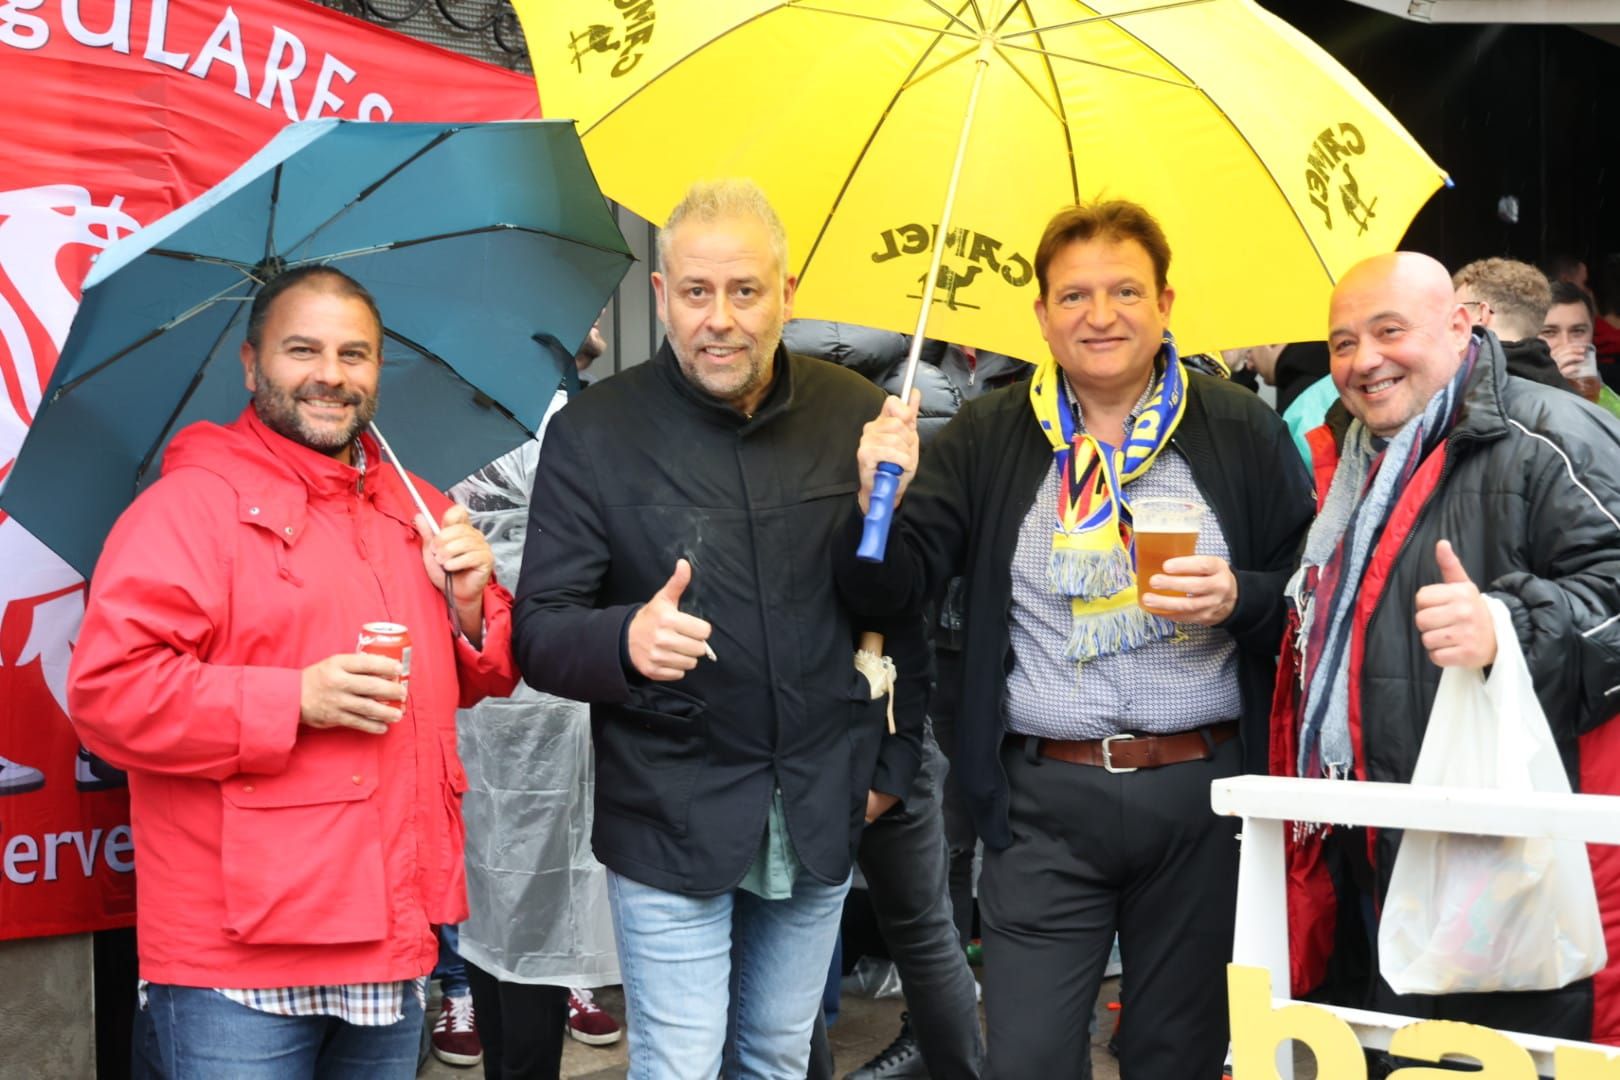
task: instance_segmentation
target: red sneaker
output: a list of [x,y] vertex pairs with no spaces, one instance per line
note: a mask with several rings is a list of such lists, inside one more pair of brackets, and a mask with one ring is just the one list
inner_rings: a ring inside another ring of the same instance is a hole
[[568,1026],[571,1037],[583,1043],[595,1046],[603,1046],[615,1043],[622,1037],[622,1028],[618,1022],[594,1003],[591,991],[583,989],[570,989]]
[[444,998],[431,1035],[432,1052],[437,1058],[453,1066],[470,1067],[479,1064],[483,1057],[482,1044],[477,1031],[472,996],[468,995]]

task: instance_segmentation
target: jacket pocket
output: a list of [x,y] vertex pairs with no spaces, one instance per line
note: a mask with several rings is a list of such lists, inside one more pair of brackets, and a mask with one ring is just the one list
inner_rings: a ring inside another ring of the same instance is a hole
[[633,687],[630,700],[594,727],[598,804],[607,812],[640,820],[678,836],[685,834],[695,784],[705,756],[704,733],[706,703],[692,695],[658,683]]
[[850,792],[852,824],[857,829],[864,824],[868,791],[872,786],[883,736],[887,731],[887,715],[888,695],[872,699],[870,683],[865,675],[855,671],[849,696]]
[[228,938],[246,944],[317,945],[380,941],[386,936],[389,920],[381,820],[373,797],[378,785],[376,748],[367,746],[354,753],[296,761],[291,771],[273,776],[241,775],[223,782],[221,864],[225,913],[223,929]]

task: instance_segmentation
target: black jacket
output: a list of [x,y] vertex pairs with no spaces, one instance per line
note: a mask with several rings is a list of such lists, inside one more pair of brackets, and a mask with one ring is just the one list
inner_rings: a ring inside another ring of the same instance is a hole
[[[1356,773],[1369,781],[1410,782],[1442,673],[1429,659],[1413,624],[1417,591],[1440,580],[1434,552],[1438,540],[1447,538],[1476,586],[1508,606],[1537,693],[1574,789],[1612,795],[1620,784],[1620,746],[1608,728],[1620,701],[1620,422],[1572,393],[1508,375],[1509,359],[1492,332],[1475,328],[1480,353],[1458,418],[1443,447],[1425,461],[1392,511],[1361,588],[1381,587],[1368,616],[1353,628],[1362,645],[1360,664],[1351,671],[1360,726]],[[1619,959],[1612,950],[1603,976],[1551,991],[1452,995],[1401,999],[1395,1010],[1567,1038],[1613,1041],[1620,1036],[1620,1011],[1613,999]],[[1294,650],[1280,676],[1277,766],[1291,774],[1297,718],[1290,689],[1299,683]],[[1620,919],[1620,892],[1609,847],[1593,846],[1594,875],[1605,926]],[[1371,856],[1379,902],[1386,893],[1402,833],[1379,829]],[[1303,859],[1290,873],[1290,913],[1320,919],[1306,879],[1326,870]],[[1341,403],[1328,411],[1327,424],[1340,447],[1351,418]],[[1314,895],[1331,898],[1334,889],[1324,881]]]
[[[913,610],[942,582],[957,574],[965,575],[965,635],[961,711],[954,765],[984,842],[998,849],[1010,844],[1007,783],[999,764],[998,747],[1004,735],[1003,698],[1010,659],[1008,614],[1011,601],[1010,567],[1019,529],[1053,460],[1052,449],[1034,419],[1025,385],[1014,385],[967,404],[927,451],[897,513],[884,564],[865,564],[839,557],[840,584],[852,599],[876,611]],[[1238,644],[1245,765],[1250,771],[1265,772],[1267,723],[1277,650],[1284,622],[1282,593],[1314,510],[1310,479],[1281,419],[1252,393],[1210,376],[1188,372],[1188,407],[1171,443],[1187,458],[1196,483],[1225,533],[1239,587],[1238,605],[1224,625]],[[850,536],[858,533],[859,520],[847,524]]]
[[1501,345],[1505,357],[1507,374],[1515,376],[1573,393],[1575,388],[1564,378],[1552,356],[1546,343],[1536,336],[1519,341],[1502,341]]
[[[751,420],[688,384],[667,342],[653,360],[601,382],[560,411],[550,423],[540,459],[514,613],[515,652],[530,686],[591,704],[596,762],[595,854],[602,863],[634,880],[685,895],[714,895],[736,885],[756,853],[775,786],[783,791],[790,835],[800,861],[815,878],[832,884],[848,875],[870,787],[905,797],[918,766],[928,670],[920,619],[864,620],[860,628],[886,632],[889,651],[907,677],[897,711],[900,735],[886,736],[884,712],[851,666],[857,627],[835,592],[829,553],[858,486],[854,452],[862,425],[881,408],[882,393],[851,371],[777,350],[775,383]],[[621,637],[634,610],[664,585],[681,556],[694,568],[681,608],[712,622],[717,662],[705,662],[673,684],[647,682],[621,664]]]
[[[1392,561],[1379,559],[1369,570],[1383,582],[1379,599],[1361,633],[1364,645],[1359,675],[1365,765],[1368,780],[1409,781],[1441,675],[1411,628],[1418,589],[1440,580],[1434,554],[1437,540],[1448,539],[1477,587],[1505,602],[1511,612],[1530,672],[1574,787],[1581,789],[1578,737],[1612,718],[1620,708],[1620,427],[1611,415],[1571,393],[1509,376],[1507,358],[1494,334],[1476,328],[1481,352],[1431,490],[1416,484],[1402,499],[1422,502]],[[1336,404],[1326,419],[1339,446],[1349,425],[1349,414]]]

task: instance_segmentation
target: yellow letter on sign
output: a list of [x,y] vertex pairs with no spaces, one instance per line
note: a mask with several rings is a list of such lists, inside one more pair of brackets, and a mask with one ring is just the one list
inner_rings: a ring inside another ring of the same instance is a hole
[[1600,1050],[1560,1047],[1555,1050],[1555,1074],[1558,1080],[1620,1080],[1620,1056]]
[[[1446,1021],[1423,1021],[1401,1028],[1392,1036],[1389,1051],[1391,1055],[1438,1063],[1444,1061],[1447,1055],[1465,1055],[1478,1061],[1484,1069],[1479,1075],[1495,1080],[1538,1080],[1532,1058],[1527,1051],[1502,1034],[1476,1025]],[[1390,1073],[1391,1080],[1455,1080],[1458,1074],[1455,1070],[1406,1067]]]
[[1367,1080],[1366,1063],[1353,1031],[1330,1012],[1299,1003],[1274,1010],[1268,971],[1234,964],[1228,966],[1229,996],[1234,1080],[1277,1080],[1276,1056],[1279,1045],[1292,1038],[1310,1049],[1317,1063],[1317,1080]]

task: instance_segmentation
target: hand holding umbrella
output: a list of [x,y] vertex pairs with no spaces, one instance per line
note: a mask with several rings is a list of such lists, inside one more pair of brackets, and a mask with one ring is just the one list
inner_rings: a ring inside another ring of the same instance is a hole
[[414,523],[423,540],[423,562],[428,575],[435,586],[444,589],[458,619],[460,631],[476,646],[481,643],[484,589],[493,578],[494,556],[484,534],[470,523],[470,516],[466,507],[456,504],[447,509],[437,526],[427,514],[418,513]]
[[921,392],[911,389],[909,405],[896,396],[888,396],[879,416],[865,425],[857,451],[861,488],[857,498],[866,523],[858,553],[860,558],[881,561],[890,522],[916,469],[919,452],[917,422]]

